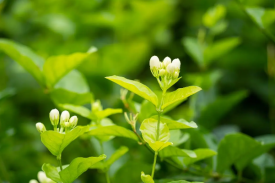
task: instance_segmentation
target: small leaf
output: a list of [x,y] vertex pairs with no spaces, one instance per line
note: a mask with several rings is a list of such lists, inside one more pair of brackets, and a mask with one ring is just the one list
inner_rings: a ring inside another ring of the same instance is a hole
[[203,16],[203,24],[207,27],[212,27],[217,24],[218,20],[219,21],[225,16],[226,12],[226,8],[222,5],[216,5],[215,7],[208,9],[208,10]]
[[123,137],[132,139],[136,141],[138,141],[138,138],[135,133],[123,127],[115,125],[111,125],[113,126],[104,126],[93,129],[92,129],[85,135],[96,136],[112,136]]
[[123,146],[121,147],[117,150],[117,151],[113,153],[111,157],[106,161],[106,166],[109,167],[117,160],[126,153],[127,153],[129,149],[127,147]]
[[122,113],[123,112],[122,109],[117,109],[107,108],[107,109],[100,111],[96,112],[95,116],[96,115],[98,119],[102,119],[114,114]]
[[142,132],[142,136],[143,138],[149,145],[154,151],[159,151],[168,146],[173,144],[170,142],[168,142],[170,138],[170,134],[169,129],[165,123],[161,122],[160,121],[159,128],[159,137],[157,141],[157,124],[158,124],[157,120],[156,120],[152,118],[148,118],[150,119],[145,119],[142,123],[140,127],[140,131]]
[[[160,118],[161,122],[166,123],[169,129],[172,130],[179,129],[196,128],[198,127],[196,123],[192,121],[190,122],[188,122],[183,119],[181,119],[177,121],[164,117],[162,117]],[[158,119],[158,116],[155,115],[155,116],[150,117],[156,120]]]
[[123,77],[117,76],[108,76],[110,77],[105,77],[108,79],[129,90],[130,91],[151,102],[156,106],[158,105],[158,98],[156,94],[150,89],[145,85],[139,82],[127,79]]
[[45,173],[47,177],[54,181],[58,183],[62,183],[62,181],[60,177],[58,168],[53,166],[49,164],[43,164],[42,169]]
[[144,172],[141,172],[141,178],[143,182],[144,183],[154,183],[154,181],[150,175],[145,175]]
[[55,89],[51,91],[50,95],[53,101],[57,104],[65,104],[78,105],[82,105],[90,103],[94,100],[94,97],[92,93],[88,92],[83,93],[79,93],[71,91],[65,89],[59,88],[60,89]]
[[0,39],[0,50],[4,51],[7,55],[9,55],[12,59],[18,63],[28,72],[37,80],[40,85],[44,86],[44,80],[42,72],[42,67],[44,62],[44,58],[41,57],[32,51],[32,50],[25,46],[11,41],[7,39]]
[[84,133],[88,130],[89,130],[89,126],[77,126],[77,127],[70,131],[71,132],[64,133],[60,133],[56,131],[46,131],[42,133],[41,134],[41,140],[42,142],[48,149],[53,155],[58,156],[61,154],[65,147],[69,145],[71,142]]
[[102,155],[98,157],[80,158],[82,157],[74,159],[67,168],[66,168],[59,173],[61,178],[64,183],[71,183],[76,179],[90,167],[94,164],[95,164],[100,161],[106,158],[106,155]]
[[172,104],[185,99],[190,96],[196,93],[201,90],[201,88],[196,86],[188,86],[190,87],[181,88],[176,90],[176,91],[168,93],[165,95],[163,103],[161,107],[163,109]]
[[90,53],[73,53],[75,54],[67,55],[62,55],[49,57],[46,61],[43,68],[43,71],[48,87],[53,88],[54,85],[65,75],[82,63],[90,56]]
[[216,152],[210,149],[197,149],[192,152],[195,152],[196,156],[194,159],[194,157],[192,158],[187,157],[183,159],[183,163],[187,166],[201,160],[214,156],[217,154]]
[[200,67],[204,67],[204,61],[203,50],[204,50],[202,45],[200,45],[199,41],[195,38],[189,37],[185,37],[187,38],[184,38],[182,42],[187,52],[194,60]]
[[177,181],[167,182],[170,183],[204,183],[202,182],[190,182],[183,180],[179,180]]
[[90,111],[89,109],[82,106],[73,105],[69,104],[60,104],[59,106],[65,109],[75,113],[86,118],[91,119],[92,119],[91,109]]
[[160,151],[159,154],[161,158],[170,157],[174,156],[185,157],[196,158],[197,156],[195,152],[191,150],[181,149],[177,147],[173,146],[170,146]]

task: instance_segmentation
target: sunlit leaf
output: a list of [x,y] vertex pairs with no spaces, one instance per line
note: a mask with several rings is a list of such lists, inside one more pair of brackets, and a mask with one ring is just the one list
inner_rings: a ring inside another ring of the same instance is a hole
[[153,103],[156,107],[158,104],[158,98],[154,92],[145,85],[139,82],[127,79],[123,77],[117,76],[110,76],[106,78],[116,83],[134,93]]
[[50,164],[43,164],[42,169],[45,173],[47,177],[54,181],[58,183],[62,183],[62,181],[59,174],[60,168],[58,171],[58,168],[53,166]]
[[102,119],[114,114],[122,113],[123,112],[122,109],[116,109],[109,108],[105,109],[101,111],[96,112],[96,114],[94,114],[98,117],[96,118]]
[[40,84],[44,87],[44,80],[42,72],[42,67],[44,63],[44,59],[32,51],[32,50],[25,46],[11,41],[6,39],[0,39],[0,50],[4,51],[7,55],[9,55],[12,59],[18,63],[35,78],[38,82]]
[[170,147],[165,148],[159,152],[160,157],[162,158],[174,156],[185,157],[195,158],[197,157],[195,152],[191,150],[181,149],[177,147],[173,146],[168,146]]
[[183,159],[183,163],[187,166],[201,160],[214,156],[217,154],[216,152],[210,149],[197,149],[193,151],[196,155],[196,157],[191,157],[193,158],[186,157]]
[[129,149],[127,147],[123,146],[121,147],[112,154],[111,156],[105,163],[107,167],[111,166],[112,164],[122,156],[127,153]]
[[190,96],[196,93],[201,90],[201,88],[197,86],[188,86],[190,87],[180,88],[173,92],[168,93],[165,95],[163,103],[161,107],[163,109],[172,104],[185,99]]
[[[167,124],[167,125],[170,130],[179,129],[196,128],[198,127],[196,123],[192,121],[190,122],[184,121],[186,120],[181,119],[177,121],[165,117],[161,117],[160,119],[162,123],[163,122]],[[155,115],[155,116],[150,117],[156,120],[158,119],[158,116]]]
[[70,131],[66,133],[61,133],[54,131],[49,130],[42,133],[41,134],[41,140],[42,142],[48,149],[53,155],[58,156],[61,154],[65,147],[71,143],[71,142],[84,133],[88,130],[89,130],[89,126],[77,126],[77,127]]
[[150,175],[145,175],[145,173],[143,172],[141,172],[141,178],[143,182],[144,183],[154,183],[154,181]]

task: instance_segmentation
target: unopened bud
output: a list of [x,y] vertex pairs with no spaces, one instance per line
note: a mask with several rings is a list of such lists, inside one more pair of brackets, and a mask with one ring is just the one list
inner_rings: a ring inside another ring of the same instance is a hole
[[69,121],[71,129],[72,128],[74,128],[77,124],[78,120],[77,116],[72,116]]
[[51,182],[51,178],[50,180],[46,175],[45,172],[41,171],[39,171],[38,174],[38,180],[42,183],[47,182]]
[[69,112],[65,110],[66,111],[64,111],[61,113],[60,122],[61,127],[63,127],[65,122],[68,122],[70,118],[70,113]]
[[52,109],[49,115],[51,123],[53,126],[57,126],[59,122],[59,111],[57,109],[53,109],[53,111]]
[[171,62],[171,58],[169,57],[165,57],[165,59],[163,61],[164,67],[167,67]]
[[174,59],[172,62],[172,63],[175,67],[176,70],[180,70],[180,67],[181,63],[179,59]]
[[92,112],[102,111],[102,109],[101,102],[98,100],[96,100],[96,101],[92,103]]
[[38,181],[34,179],[33,179],[28,182],[30,183],[38,183]]
[[160,71],[159,69],[159,76],[164,76],[166,74],[166,70],[165,69],[161,69]]
[[156,68],[156,69],[160,68],[160,64],[161,64],[158,57],[156,56],[152,56],[150,60],[150,68],[152,69]]
[[173,65],[172,63],[168,65],[166,69],[167,71],[167,73],[172,74],[174,73],[175,69],[174,63]]
[[36,128],[38,131],[38,132],[42,133],[46,131],[46,129],[43,123],[39,122],[37,123],[36,124]]
[[179,72],[175,71],[173,75],[173,78],[176,79],[178,78],[179,74]]
[[70,128],[71,126],[72,125],[68,122],[64,122],[64,127],[66,128]]

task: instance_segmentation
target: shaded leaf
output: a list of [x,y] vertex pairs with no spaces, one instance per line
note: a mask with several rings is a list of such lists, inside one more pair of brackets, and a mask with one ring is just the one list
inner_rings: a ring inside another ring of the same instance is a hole
[[196,157],[192,157],[192,158],[187,157],[183,159],[183,163],[187,166],[201,160],[214,156],[218,153],[210,149],[197,149],[193,151],[196,155]]
[[160,151],[159,154],[161,158],[176,156],[183,157],[188,157],[195,158],[197,157],[195,152],[191,150],[181,149],[177,147],[173,146],[170,146]]
[[59,106],[65,109],[75,113],[86,118],[91,119],[92,119],[91,110],[88,109],[88,108],[81,106],[74,105],[68,104],[60,104]]
[[195,38],[189,37],[187,37],[182,40],[184,41],[182,41],[185,48],[187,52],[197,63],[200,67],[203,67],[204,65],[203,47],[200,45],[199,41]]
[[126,153],[127,153],[129,149],[127,147],[123,146],[121,147],[113,153],[109,159],[105,162],[106,166],[109,167],[117,160]]

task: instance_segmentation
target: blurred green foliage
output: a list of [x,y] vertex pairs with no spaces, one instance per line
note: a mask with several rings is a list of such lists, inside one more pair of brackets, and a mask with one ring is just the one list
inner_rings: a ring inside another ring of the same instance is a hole
[[[202,148],[209,148],[219,153],[215,157],[201,161],[186,159],[176,150],[170,149],[169,153],[176,153],[178,157],[170,157],[170,160],[180,166],[187,166],[189,171],[184,172],[163,161],[159,163],[155,176],[161,182],[184,179],[192,181],[221,182],[234,182],[238,179],[244,182],[274,182],[274,136],[269,134],[275,133],[275,6],[274,0],[195,0],[191,1],[171,0],[96,0],[60,1],[0,0],[0,47],[0,182],[27,182],[35,177],[45,161],[56,166],[56,160],[43,145],[35,128],[35,122],[42,121],[49,126],[48,111],[57,106],[61,109],[83,105],[90,110],[90,102],[100,98],[104,107],[123,108],[123,104],[119,98],[120,87],[108,81],[104,77],[112,75],[119,75],[134,79],[140,79],[156,92],[160,90],[152,77],[148,66],[149,58],[153,55],[157,55],[161,58],[167,56],[180,59],[182,64],[180,74],[182,78],[175,86],[199,85],[203,90],[181,105],[175,104],[173,112],[168,109],[164,112],[175,119],[183,118],[197,123],[200,128],[185,130],[183,136],[174,134],[178,147],[195,150],[196,154],[204,158],[212,156],[213,152],[204,152]],[[150,172],[153,155],[144,147],[129,139],[116,138],[103,144],[108,158],[123,145],[130,150],[110,167],[111,180],[115,183],[141,182],[140,171]],[[78,139],[64,150],[63,161],[68,164],[74,158],[79,156],[86,157],[101,155],[98,142],[93,139]],[[130,103],[133,110],[140,112],[139,122],[154,114],[153,105],[135,96]],[[105,182],[105,176],[96,169],[91,169],[79,177],[79,182]],[[122,114],[115,114],[111,118],[115,124],[129,128]],[[70,110],[79,115],[79,124],[85,125],[90,123],[90,119],[85,118],[75,110]],[[72,58],[76,51],[84,57],[78,61]],[[97,53],[85,53],[92,47],[97,47]],[[48,63],[51,69],[42,71],[43,63]],[[25,64],[31,60],[36,60],[35,64]],[[192,174],[199,168],[200,175]],[[190,160],[196,162],[189,167]]]

